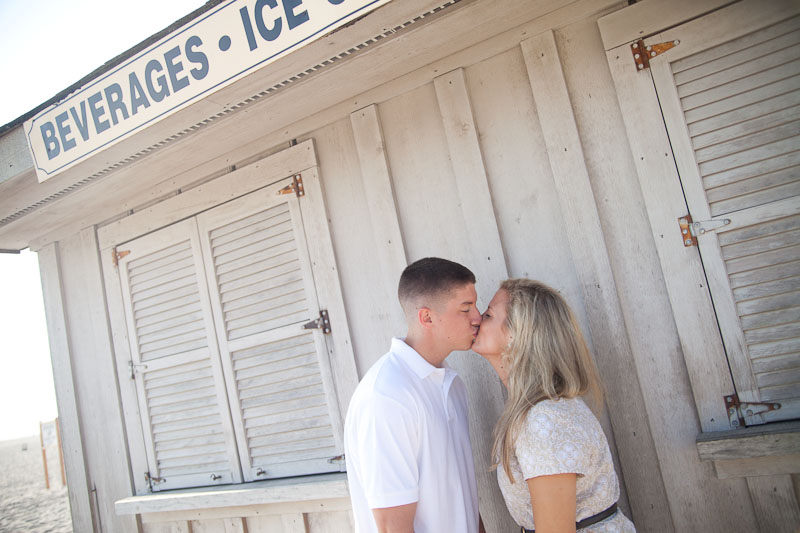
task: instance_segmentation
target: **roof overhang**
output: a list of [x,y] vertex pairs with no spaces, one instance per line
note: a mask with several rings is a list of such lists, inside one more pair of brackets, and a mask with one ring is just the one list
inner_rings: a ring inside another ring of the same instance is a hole
[[[394,0],[341,28],[215,92],[40,184],[30,164],[15,166],[15,175],[0,184],[0,249],[38,248],[94,225],[100,225],[180,191],[183,184],[192,183],[237,162],[233,154],[268,150],[340,119],[365,106],[390,98],[395,94],[428,83],[435,76],[480,60],[480,54],[495,54],[518,45],[520,39],[551,28],[621,7],[618,0],[579,0],[564,4],[555,1],[505,0],[500,10],[495,3],[476,0]],[[7,139],[19,139],[19,132],[13,130],[0,138],[0,157]],[[489,38],[492,44],[471,49]]]

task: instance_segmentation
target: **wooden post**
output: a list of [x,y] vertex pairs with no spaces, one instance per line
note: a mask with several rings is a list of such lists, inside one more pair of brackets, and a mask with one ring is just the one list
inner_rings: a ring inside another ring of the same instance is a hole
[[55,420],[57,440],[59,459],[60,470],[62,483],[62,486],[66,486],[65,471],[64,465],[62,445],[60,431],[60,422],[57,416]]
[[46,488],[48,489],[50,488],[49,483],[49,478],[47,460],[46,449],[44,445],[42,424],[40,421],[40,444],[43,460],[44,473]]

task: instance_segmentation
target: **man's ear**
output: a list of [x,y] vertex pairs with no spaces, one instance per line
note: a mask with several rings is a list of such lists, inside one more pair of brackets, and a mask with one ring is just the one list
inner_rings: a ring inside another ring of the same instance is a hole
[[417,311],[417,317],[419,324],[426,328],[431,328],[433,324],[432,309],[425,307],[420,307]]

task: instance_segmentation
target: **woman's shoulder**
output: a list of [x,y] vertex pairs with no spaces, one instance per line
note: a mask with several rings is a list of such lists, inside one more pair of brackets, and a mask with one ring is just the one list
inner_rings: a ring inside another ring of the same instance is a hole
[[599,441],[599,437],[594,427],[597,423],[587,406],[579,398],[567,399],[563,398],[556,400],[542,400],[530,408],[515,442],[515,452],[524,474],[526,478],[561,473],[576,473],[586,476],[590,471],[593,455]]
[[579,397],[569,398],[545,399],[540,401],[531,407],[527,414],[528,418],[535,418],[539,415],[578,415],[582,416],[588,414],[592,414],[585,402]]
[[526,415],[523,426],[523,431],[531,437],[545,439],[550,438],[555,433],[563,431],[569,431],[577,427],[584,427],[588,424],[593,425],[597,420],[581,398],[560,398],[555,400],[545,399],[532,406]]

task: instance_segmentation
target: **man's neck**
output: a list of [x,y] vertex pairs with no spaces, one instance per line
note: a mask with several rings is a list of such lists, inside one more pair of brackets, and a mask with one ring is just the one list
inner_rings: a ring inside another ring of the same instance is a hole
[[417,352],[430,364],[438,368],[442,367],[444,361],[450,353],[449,351],[446,352],[435,346],[431,339],[421,337],[410,332],[405,339],[405,343]]

